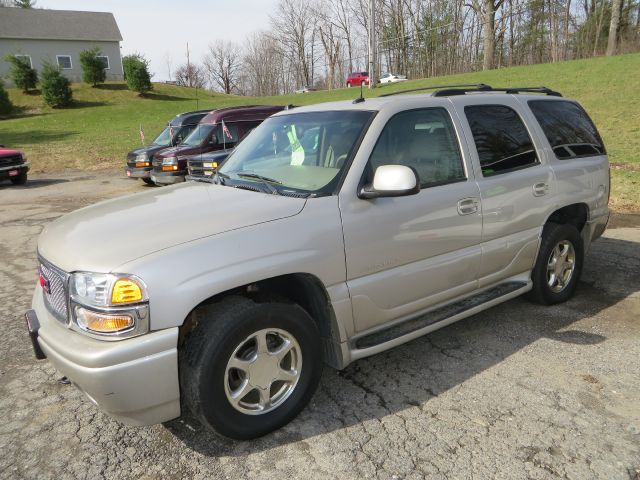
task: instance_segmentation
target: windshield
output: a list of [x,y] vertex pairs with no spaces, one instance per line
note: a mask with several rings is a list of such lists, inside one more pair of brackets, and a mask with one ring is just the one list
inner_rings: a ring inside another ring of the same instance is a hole
[[188,146],[200,146],[204,140],[208,138],[216,126],[214,125],[206,125],[199,125],[185,138],[181,144]]
[[169,146],[170,144],[171,139],[170,134],[170,127],[168,126],[153,140],[152,144],[160,146]]
[[307,193],[330,193],[334,187],[351,154],[358,139],[373,113],[368,111],[329,111],[281,115],[267,119],[240,143],[232,154],[218,171],[227,178],[263,182],[265,178],[277,187],[278,191],[289,190]]

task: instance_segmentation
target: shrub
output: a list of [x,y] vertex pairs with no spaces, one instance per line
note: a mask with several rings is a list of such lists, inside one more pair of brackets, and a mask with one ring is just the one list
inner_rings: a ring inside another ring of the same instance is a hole
[[68,106],[72,101],[72,92],[69,79],[61,74],[58,67],[49,63],[45,63],[41,73],[41,89],[44,102],[50,107],[57,108]]
[[97,57],[101,55],[101,51],[98,47],[87,50],[83,50],[80,54],[80,61],[83,73],[83,82],[90,84],[94,87],[106,80],[106,72],[102,60]]
[[8,53],[5,57],[5,59],[10,65],[9,77],[13,82],[16,87],[21,89],[25,94],[31,89],[35,89],[38,79],[37,73],[35,69],[31,68],[30,63],[23,57],[19,57]]
[[148,61],[142,56],[138,54],[126,56],[122,59],[125,78],[129,89],[143,95],[154,88],[151,82],[151,76],[148,69]]
[[8,96],[8,94],[4,87],[2,80],[0,80],[0,114],[7,114],[11,112],[13,108],[13,106]]

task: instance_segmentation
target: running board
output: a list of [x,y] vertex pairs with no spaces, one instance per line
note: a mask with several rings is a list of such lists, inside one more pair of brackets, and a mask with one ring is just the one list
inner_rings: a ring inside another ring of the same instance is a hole
[[[458,302],[446,305],[414,318],[409,319],[391,326],[357,338],[354,343],[355,350],[352,350],[352,360],[372,354],[385,349],[380,349],[375,347],[406,337],[399,342],[394,342],[388,348],[412,339],[436,329],[426,329],[429,327],[450,320],[447,324],[461,319],[519,295],[529,289],[530,285],[526,282],[511,281],[500,284],[464,299]],[[356,351],[370,348],[377,351],[368,353]]]

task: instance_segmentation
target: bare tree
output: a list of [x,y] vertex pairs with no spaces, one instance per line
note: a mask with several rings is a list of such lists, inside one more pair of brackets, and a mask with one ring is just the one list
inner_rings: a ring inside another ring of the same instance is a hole
[[495,17],[497,9],[502,5],[503,0],[472,0],[472,8],[482,17],[483,47],[483,70],[488,70],[493,68],[496,42],[495,33]]
[[609,32],[608,43],[606,53],[607,56],[611,56],[615,54],[618,47],[619,34],[620,26],[620,21],[622,10],[623,4],[623,0],[612,0],[612,8],[610,25]]
[[201,67],[192,63],[184,64],[179,66],[174,73],[174,77],[177,85],[194,88],[204,88],[206,84],[206,77]]
[[211,86],[221,89],[224,93],[229,94],[238,89],[238,81],[241,70],[241,66],[242,54],[240,46],[232,42],[219,40],[209,45],[209,50],[203,61],[203,65]]

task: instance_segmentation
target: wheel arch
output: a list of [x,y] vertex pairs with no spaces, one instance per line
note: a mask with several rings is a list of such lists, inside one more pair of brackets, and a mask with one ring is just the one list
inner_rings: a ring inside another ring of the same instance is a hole
[[550,213],[545,222],[545,226],[548,223],[567,224],[575,226],[578,231],[582,234],[584,227],[589,219],[589,206],[585,203],[575,203],[573,204],[567,205],[557,209]]
[[275,298],[297,304],[309,314],[316,324],[320,333],[323,346],[323,354],[325,363],[337,369],[343,368],[346,362],[340,344],[346,341],[344,329],[340,327],[332,305],[330,297],[322,281],[314,275],[306,273],[291,273],[265,279],[233,288],[213,295],[196,305],[189,313],[180,327],[179,347],[188,333],[195,327],[193,312],[201,306],[219,301],[231,295],[239,295],[247,297],[259,303],[269,301]]

